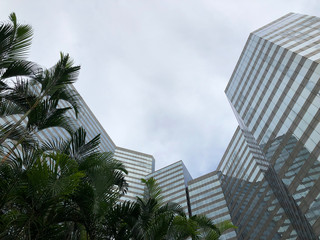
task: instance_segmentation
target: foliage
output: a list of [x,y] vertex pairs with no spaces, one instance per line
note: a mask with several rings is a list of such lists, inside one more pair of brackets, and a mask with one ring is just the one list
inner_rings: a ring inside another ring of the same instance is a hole
[[[124,176],[127,172],[121,163],[113,159],[112,154],[99,151],[100,135],[88,140],[86,132],[82,127],[78,129],[69,116],[72,110],[77,118],[79,111],[78,96],[70,85],[76,81],[80,67],[74,65],[68,54],[61,54],[60,59],[55,66],[49,69],[44,69],[35,64],[24,59],[31,43],[32,31],[31,26],[18,24],[14,12],[10,17],[10,22],[0,24],[0,116],[2,120],[0,127],[1,156],[0,171],[0,239],[96,239],[102,228],[106,213],[112,209],[121,195],[126,192],[127,186]],[[47,129],[59,127],[65,130],[71,137],[62,139],[38,139],[36,135]]]
[[[0,167],[0,239],[24,239],[28,240],[47,239],[91,239],[124,239],[140,240],[175,239],[217,239],[223,231],[233,227],[230,221],[215,225],[204,216],[193,216],[188,218],[178,204],[163,201],[161,189],[153,178],[141,179],[146,188],[143,197],[137,197],[136,201],[120,201],[120,197],[126,193],[128,186],[124,178],[127,172],[122,163],[114,159],[111,153],[99,151],[100,135],[88,140],[85,129],[77,127],[70,117],[73,113],[77,119],[79,112],[79,97],[71,86],[77,79],[80,67],[75,66],[68,54],[60,54],[60,59],[52,68],[44,69],[37,64],[26,60],[26,55],[31,44],[32,30],[30,26],[17,23],[16,15],[12,13],[9,18],[10,22],[0,24],[0,154],[1,158]],[[45,139],[43,134],[40,140],[38,136],[52,128],[61,128],[70,137]]]
[[[0,144],[13,140],[13,150],[21,143],[29,143],[36,133],[46,128],[61,127],[70,132],[75,130],[74,125],[71,120],[65,113],[72,108],[77,116],[79,110],[77,93],[68,86],[76,81],[80,68],[79,66],[73,66],[73,62],[68,54],[60,54],[60,59],[55,66],[49,69],[43,69],[38,65],[29,61],[25,60],[29,48],[31,44],[32,34],[32,30],[31,26],[18,24],[14,12],[9,16],[10,22],[0,24],[0,117],[4,120],[0,127]],[[5,161],[7,157],[2,160]]]
[[210,219],[203,215],[196,215],[189,217],[186,216],[182,208],[177,204],[170,202],[164,202],[162,196],[161,189],[153,178],[149,178],[148,180],[142,179],[142,181],[145,185],[145,191],[142,198],[138,197],[134,202],[127,201],[116,205],[108,214],[105,221],[110,227],[105,233],[108,237],[104,239],[110,239],[155,240],[162,240],[166,239],[171,240],[200,239],[213,240],[217,240],[223,232],[234,227],[228,220],[215,225]]

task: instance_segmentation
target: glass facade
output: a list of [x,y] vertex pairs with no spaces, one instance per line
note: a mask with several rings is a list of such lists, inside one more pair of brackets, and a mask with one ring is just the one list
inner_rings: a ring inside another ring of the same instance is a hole
[[[190,181],[189,180],[188,187],[191,215],[205,215],[210,218],[211,218],[214,223],[218,223],[227,220],[231,221],[231,218],[227,204],[221,185],[221,172],[213,172]],[[235,230],[231,229],[222,235],[220,239],[226,240],[229,239],[237,239]]]
[[320,110],[320,65],[320,18],[291,13],[250,34],[248,40],[226,89],[226,94],[238,121],[239,126],[218,168],[222,173],[222,186],[233,222],[238,227],[237,232],[239,239],[318,239],[320,235],[320,170],[320,128],[319,124]]
[[121,200],[136,200],[136,196],[142,197],[144,192],[144,186],[141,182],[141,178],[146,178],[146,174],[147,175],[154,172],[154,159],[152,155],[150,155],[123,148],[116,147],[114,154],[114,158],[122,162],[125,166],[129,174],[126,176],[126,180],[129,186],[128,191],[125,195],[121,197]]
[[192,178],[182,161],[179,161],[166,167],[160,169],[148,175],[146,178],[150,178],[153,177],[157,182],[161,188],[162,192],[163,200],[167,202],[174,202],[180,205],[188,216],[190,213],[190,208],[188,200],[187,184]]

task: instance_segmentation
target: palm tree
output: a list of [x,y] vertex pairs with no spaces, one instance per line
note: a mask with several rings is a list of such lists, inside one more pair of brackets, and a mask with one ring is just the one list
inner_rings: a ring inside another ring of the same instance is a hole
[[[88,239],[94,239],[98,237],[100,230],[104,228],[103,223],[107,211],[113,207],[121,195],[126,192],[127,186],[124,176],[126,171],[122,164],[112,158],[112,153],[103,153],[99,151],[100,140],[99,135],[87,142],[85,130],[81,128],[74,132],[74,126],[65,113],[72,109],[77,117],[79,111],[78,96],[69,86],[76,81],[80,67],[74,65],[69,55],[61,54],[58,63],[50,69],[42,69],[37,65],[25,60],[26,53],[31,43],[32,31],[30,25],[18,25],[15,14],[10,14],[10,23],[4,23],[0,25],[0,117],[6,122],[0,126],[0,142],[3,149],[3,156],[0,166],[0,239],[55,239],[59,238],[70,239],[79,239],[84,237]],[[57,139],[41,143],[34,137],[35,134],[51,127],[62,127],[70,133],[70,139]]]
[[146,239],[173,240],[200,239],[217,240],[223,232],[234,227],[228,220],[215,225],[210,219],[203,215],[195,215],[188,218],[180,206],[172,202],[166,203],[162,199],[161,189],[153,178],[147,180],[141,179],[145,186],[145,191],[142,198],[138,197],[135,202],[126,201],[122,203],[117,204],[112,210],[107,213],[105,221],[105,226],[102,239],[116,239],[122,240],[129,239],[142,240]]
[[85,130],[80,128],[68,139],[52,140],[45,143],[39,149],[23,147],[13,152],[5,163],[0,165],[0,212],[0,239],[55,239],[59,238],[68,239],[99,239],[100,230],[105,228],[103,224],[106,213],[110,211],[125,191],[127,186],[124,177],[125,170],[122,164],[112,158],[112,154],[99,152],[99,135],[87,142]]
[[[76,81],[80,67],[74,65],[69,55],[61,54],[60,59],[54,67],[45,70],[33,63],[24,60],[27,51],[31,43],[32,31],[30,25],[18,25],[15,14],[10,14],[11,23],[0,24],[0,116],[6,122],[0,126],[0,139],[1,145],[4,150],[2,160],[0,164],[0,204],[1,210],[0,220],[1,238],[27,239],[58,238],[76,239],[85,236],[91,239],[95,239],[106,211],[113,206],[120,196],[125,192],[127,187],[124,177],[125,170],[122,164],[114,160],[111,153],[100,153],[99,148],[99,135],[87,142],[85,130],[81,128],[74,132],[74,126],[66,114],[68,110],[74,110],[76,118],[79,112],[78,97],[69,85]],[[54,140],[40,144],[33,135],[50,127],[62,127],[70,133],[70,139]]]
[[6,86],[4,80],[11,77],[22,76],[29,76],[33,74],[33,67],[35,67],[35,64],[31,62],[25,60],[27,54],[30,47],[33,33],[32,29],[30,25],[26,25],[18,24],[15,13],[11,13],[9,17],[10,23],[2,23],[0,26],[0,80],[1,88]]
[[[40,130],[46,127],[52,127],[60,124],[70,132],[71,129],[61,117],[66,111],[72,108],[75,112],[76,116],[78,115],[78,98],[76,93],[68,86],[76,81],[80,68],[79,66],[73,66],[73,62],[69,55],[60,54],[60,59],[54,67],[44,70],[34,63],[25,60],[26,54],[31,44],[32,34],[32,28],[28,25],[24,25],[18,24],[14,13],[12,13],[9,18],[12,22],[0,24],[0,113],[2,118],[14,115],[16,120],[12,122],[8,121],[0,127],[0,144],[2,145],[8,138],[17,141],[14,148],[27,139],[23,137],[26,133],[23,127],[25,121],[29,121],[28,128]],[[39,109],[50,111],[51,117],[53,108],[60,109],[55,111],[56,115],[60,113],[60,118],[54,117],[45,120],[45,125],[43,121],[35,121],[34,115],[39,115]],[[62,109],[61,100],[66,107]],[[61,121],[52,121],[55,119]],[[42,126],[38,126],[41,122]]]
[[103,234],[100,239],[119,239],[123,240],[127,239],[138,240],[146,240],[167,239],[169,229],[173,222],[175,215],[183,216],[185,215],[182,208],[178,204],[172,203],[165,203],[162,198],[161,193],[161,189],[153,178],[147,179],[149,180],[142,179],[142,181],[145,185],[145,191],[142,198],[138,197],[136,201],[126,201],[116,205],[106,214],[104,223]]
[[81,181],[76,192],[72,196],[70,200],[66,202],[66,207],[71,209],[68,215],[68,221],[73,221],[72,228],[76,230],[81,235],[80,230],[82,227],[82,235],[85,231],[88,239],[97,239],[104,227],[103,222],[107,213],[111,210],[118,201],[121,195],[125,193],[127,189],[127,184],[123,176],[127,173],[122,163],[114,159],[112,153],[102,153],[99,151],[100,137],[99,135],[86,142],[86,133],[83,128],[79,128],[76,132],[74,132],[69,140],[59,139],[61,140],[48,141],[43,144],[42,149],[46,152],[57,151],[66,155],[77,162],[79,171],[83,172],[85,176]]
[[215,224],[209,218],[204,215],[195,215],[188,218],[184,216],[176,216],[173,222],[170,237],[170,239],[180,240],[193,239],[218,240],[222,233],[226,231],[236,227],[229,221],[225,221]]
[[182,216],[186,216],[181,206],[175,203],[171,202],[166,203],[163,201],[161,189],[153,178],[149,178],[148,180],[142,179],[142,181],[145,185],[145,190],[143,198],[137,197],[137,203],[140,209],[140,214],[133,228],[134,239],[166,239],[168,232],[172,225],[174,219],[176,215]]
[[64,227],[62,223],[63,217],[68,211],[64,204],[76,191],[80,182],[84,175],[78,168],[77,163],[66,155],[61,153],[53,153],[47,154],[38,150],[31,151],[26,149],[14,152],[8,159],[6,163],[0,165],[1,189],[1,209],[0,226],[1,230],[0,239],[55,239],[62,236],[61,231]]
[[[3,108],[7,109],[9,107],[15,110],[10,112],[3,110],[6,115],[2,115],[1,117],[6,117],[13,113],[18,120],[10,124],[10,128],[2,128],[6,130],[0,137],[0,142],[1,144],[17,130],[22,127],[24,122],[27,122],[27,127],[29,131],[38,131],[50,127],[63,127],[69,132],[73,131],[70,121],[65,121],[66,117],[65,113],[72,108],[75,112],[77,117],[79,109],[78,100],[78,96],[76,92],[67,86],[75,82],[80,68],[79,66],[73,66],[73,63],[69,56],[61,54],[61,58],[55,66],[48,70],[40,71],[32,78],[24,80],[24,79],[16,81],[13,86],[7,87],[7,90],[3,92],[2,96]],[[24,140],[22,137],[18,143]]]
[[[37,65],[29,61],[24,60],[31,45],[32,33],[32,28],[28,25],[22,25],[17,23],[16,15],[13,12],[9,17],[10,22],[1,24],[0,27],[0,111],[1,117],[5,117],[9,115],[22,113],[21,109],[13,103],[5,100],[3,98],[9,90],[11,80],[16,80],[17,77],[28,77],[32,76],[34,71],[37,67]],[[12,123],[7,123],[5,124],[1,124],[0,129],[0,139],[5,138],[16,139],[24,135],[23,126],[17,125],[14,129]]]
[[136,224],[141,212],[139,205],[133,201],[125,201],[123,202],[119,202],[106,212],[106,214],[100,230],[100,234],[99,239],[115,240],[124,240],[135,239],[135,233],[133,230]]

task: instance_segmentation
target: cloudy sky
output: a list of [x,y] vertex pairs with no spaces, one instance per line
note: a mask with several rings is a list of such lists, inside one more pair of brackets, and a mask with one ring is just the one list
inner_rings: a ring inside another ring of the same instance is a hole
[[320,16],[320,2],[316,0],[226,0],[222,1],[212,0],[63,0],[48,1],[38,0],[0,0],[0,10],[1,20],[6,20],[9,14],[14,11],[20,22],[31,24],[34,29],[34,38],[29,59],[50,68],[58,59],[60,51],[70,54],[81,67],[81,74],[75,86],[118,147],[119,146],[151,154],[156,158],[156,169],[182,159],[194,178],[214,170],[219,162],[238,124],[223,92],[226,86],[250,32],[290,12],[295,12]]

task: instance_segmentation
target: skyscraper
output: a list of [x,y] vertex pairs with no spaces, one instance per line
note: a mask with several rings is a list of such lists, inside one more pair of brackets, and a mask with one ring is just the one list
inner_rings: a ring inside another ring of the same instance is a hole
[[144,192],[144,186],[141,182],[141,178],[146,178],[146,176],[154,171],[155,165],[155,161],[152,155],[147,154],[127,149],[119,147],[116,147],[114,154],[114,158],[122,162],[125,166],[129,174],[125,177],[129,187],[127,194],[122,197],[121,200],[136,200],[136,196],[142,196]]
[[[190,215],[205,215],[211,219],[212,219],[214,223],[219,223],[227,220],[231,221],[231,218],[227,204],[221,185],[221,172],[215,171],[197,178],[188,182],[188,187],[190,210]],[[220,238],[221,240],[226,239],[236,239],[236,233],[234,229],[230,229],[223,234]]]
[[159,186],[162,190],[162,194],[164,198],[163,200],[169,202],[169,201],[174,202],[180,205],[184,210],[184,212],[188,215],[190,214],[187,184],[192,178],[190,174],[185,166],[181,160],[177,162],[170,165],[160,169],[146,176],[147,179],[153,177],[157,182]]
[[320,111],[320,68],[319,64],[320,56],[320,18],[291,13],[251,33],[226,89],[226,93],[240,126],[237,130],[218,168],[223,173],[222,186],[233,222],[239,227],[237,231],[238,239],[317,239],[320,234],[320,190],[319,186],[320,178],[319,158],[320,150],[320,127],[319,123]]

